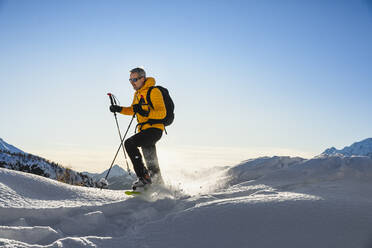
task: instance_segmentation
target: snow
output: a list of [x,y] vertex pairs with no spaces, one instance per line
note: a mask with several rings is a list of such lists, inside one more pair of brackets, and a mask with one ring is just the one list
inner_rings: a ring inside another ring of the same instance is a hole
[[372,157],[372,138],[368,138],[364,140],[361,140],[363,141],[353,143],[351,146],[347,146],[340,150],[339,150],[334,147],[329,148],[324,151],[321,155],[322,156],[368,156]]
[[[126,171],[118,165],[114,164],[112,168],[111,168],[109,176],[108,174],[108,179],[112,178],[113,177],[124,176],[128,176],[128,172]],[[105,178],[109,169],[108,169],[101,173],[96,173],[82,172],[82,173],[87,175],[91,177],[96,180],[98,180],[102,178]]]
[[27,172],[44,176],[50,178],[66,182],[66,183],[83,185],[93,187],[95,186],[93,179],[88,176],[83,175],[73,170],[69,169],[50,161],[40,157],[27,153],[25,153],[17,148],[7,143],[0,138],[0,167],[14,170]]
[[[130,175],[128,172],[118,165],[113,165],[108,176],[107,180],[109,183],[108,189],[117,189],[130,188],[132,184],[137,178],[134,171],[131,171]],[[109,169],[108,169],[101,173],[93,173],[85,172],[81,173],[84,174],[92,178],[95,182],[99,182],[101,179],[105,179],[106,176]]]
[[6,151],[10,153],[17,153],[26,154],[26,153],[19,149],[7,143],[1,138],[0,139],[0,151]]
[[[235,166],[211,170],[192,185],[187,182],[182,183],[182,191],[175,186],[157,187],[142,195],[134,197],[125,195],[123,190],[107,190],[69,185],[35,175],[0,168],[0,247],[134,247],[138,248],[153,247],[276,247],[330,247],[347,248],[354,247],[367,248],[372,247],[372,200],[370,196],[372,191],[372,157],[344,157],[334,156],[309,159],[275,156],[247,160]],[[169,185],[178,185],[174,181]]]
[[56,231],[49,227],[42,226],[26,227],[21,226],[19,227],[0,226],[0,231],[1,235],[3,238],[14,239],[21,241],[27,242],[34,243],[46,244],[55,240],[56,239],[60,238],[60,236]]

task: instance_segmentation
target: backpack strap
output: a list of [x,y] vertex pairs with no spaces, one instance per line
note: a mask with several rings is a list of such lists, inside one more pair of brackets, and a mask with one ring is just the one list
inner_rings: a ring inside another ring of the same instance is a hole
[[154,107],[152,103],[150,95],[152,90],[153,89],[157,86],[153,86],[149,87],[149,88],[147,92],[146,99],[148,104],[149,104],[152,109],[154,109]]

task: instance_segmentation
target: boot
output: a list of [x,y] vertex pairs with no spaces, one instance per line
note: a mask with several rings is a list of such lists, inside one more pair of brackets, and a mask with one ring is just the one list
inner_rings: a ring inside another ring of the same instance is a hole
[[139,177],[132,185],[132,189],[135,190],[138,188],[144,188],[152,183],[152,181],[149,175],[146,173],[143,177]]

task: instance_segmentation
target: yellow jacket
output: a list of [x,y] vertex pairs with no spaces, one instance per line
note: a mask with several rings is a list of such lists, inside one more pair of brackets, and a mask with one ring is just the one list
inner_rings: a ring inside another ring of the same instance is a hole
[[[153,109],[149,106],[146,97],[148,91],[150,87],[155,86],[155,79],[151,77],[147,77],[143,87],[142,87],[134,93],[134,98],[131,107],[123,107],[120,113],[126,115],[132,115],[134,114],[132,105],[140,103],[139,102],[142,97],[146,103],[141,108],[146,111],[150,111],[147,117],[143,116],[138,113],[136,115],[138,124],[144,123],[151,119],[161,119],[165,118],[166,114],[166,109],[163,98],[162,94],[159,89],[155,88],[151,91],[150,98],[152,103],[154,107]],[[141,129],[141,125],[138,126],[138,131],[144,130],[150,128],[156,128],[164,130],[164,125],[158,123],[153,125],[149,124],[144,124]]]

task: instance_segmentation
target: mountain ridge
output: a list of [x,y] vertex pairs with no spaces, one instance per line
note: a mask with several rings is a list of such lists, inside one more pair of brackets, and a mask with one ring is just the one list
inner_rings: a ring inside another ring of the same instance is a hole
[[48,178],[54,179],[62,182],[75,185],[79,185],[89,187],[96,187],[96,184],[92,178],[79,172],[66,168],[59,164],[48,160],[44,158],[31,154],[25,152],[19,149],[14,146],[9,144],[0,138],[0,168],[4,168],[33,174]]
[[9,144],[6,142],[1,138],[0,139],[0,150],[2,151],[6,151],[12,153],[22,153],[26,154],[25,152],[14,146]]
[[339,150],[334,147],[329,148],[324,151],[320,156],[348,156],[346,157],[355,156],[365,156],[372,157],[372,138],[368,138],[358,142],[354,142],[353,144],[349,146],[345,146],[344,148]]

